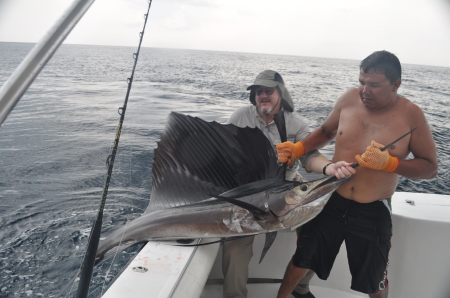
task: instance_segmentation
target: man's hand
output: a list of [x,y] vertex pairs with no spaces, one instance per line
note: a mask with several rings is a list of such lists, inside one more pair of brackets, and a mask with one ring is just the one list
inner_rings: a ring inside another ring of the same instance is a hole
[[338,162],[329,164],[329,166],[327,166],[325,170],[325,174],[329,176],[331,175],[335,175],[337,179],[341,179],[345,178],[350,177],[356,173],[356,170],[352,167],[353,163],[349,163],[344,161],[340,161]]
[[361,166],[372,169],[377,170],[384,170],[391,173],[396,171],[398,167],[399,163],[399,159],[397,157],[393,157],[389,155],[388,150],[382,151],[379,149],[384,147],[384,146],[374,141],[372,141],[370,146],[366,147],[366,152],[362,155],[356,155],[355,158]]
[[280,163],[284,163],[288,162],[288,164],[290,164],[297,159],[302,156],[305,155],[305,150],[302,142],[300,141],[296,143],[288,142],[280,143],[276,145],[277,152],[278,156],[278,160]]

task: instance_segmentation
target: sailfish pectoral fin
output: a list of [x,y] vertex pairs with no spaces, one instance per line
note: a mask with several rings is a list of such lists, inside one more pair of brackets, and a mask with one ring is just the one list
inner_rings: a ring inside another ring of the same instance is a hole
[[187,244],[181,245],[183,244],[177,245],[173,245],[176,246],[184,246],[188,247],[201,246],[209,245],[222,242],[230,241],[239,239],[247,237],[253,236],[255,235],[246,235],[244,236],[237,236],[225,238],[223,238],[219,240],[203,243],[191,244]]
[[235,205],[247,210],[257,219],[262,219],[266,216],[269,215],[269,212],[249,203],[235,199],[222,196],[218,195],[209,195],[221,201],[224,201]]
[[277,234],[276,230],[275,232],[266,233],[266,237],[264,247],[262,251],[261,256],[259,262],[260,263],[261,263],[267,252],[272,245],[277,235]]

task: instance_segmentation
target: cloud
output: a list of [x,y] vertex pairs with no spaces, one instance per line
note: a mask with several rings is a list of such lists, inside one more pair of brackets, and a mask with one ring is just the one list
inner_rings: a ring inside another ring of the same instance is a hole
[[[276,54],[352,59],[361,59],[376,50],[385,49],[399,54],[400,59],[406,63],[450,66],[450,0],[417,0],[413,2],[406,0],[379,0],[375,2],[355,0],[334,1],[330,0],[305,1],[280,0],[276,2],[265,0],[167,0],[152,2],[143,46]],[[65,41],[65,43],[137,46],[138,35],[143,26],[143,14],[147,12],[148,2],[140,0],[97,0]],[[0,41],[37,42],[59,17],[72,0],[0,0],[3,10],[0,20]]]

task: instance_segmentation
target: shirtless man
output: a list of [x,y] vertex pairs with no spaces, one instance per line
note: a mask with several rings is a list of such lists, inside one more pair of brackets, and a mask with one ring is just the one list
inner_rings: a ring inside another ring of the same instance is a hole
[[[356,161],[362,166],[357,168],[355,178],[337,189],[322,212],[314,219],[303,226],[294,256],[288,265],[283,281],[278,294],[278,298],[287,297],[307,269],[311,269],[322,279],[327,279],[341,244],[345,240],[349,258],[349,265],[352,276],[352,289],[368,294],[372,297],[388,297],[387,269],[392,225],[390,213],[390,199],[396,189],[400,176],[417,179],[433,179],[437,174],[438,165],[435,142],[422,110],[408,99],[397,94],[401,81],[401,66],[397,57],[386,51],[378,51],[368,56],[360,65],[359,86],[344,93],[337,101],[332,111],[324,123],[303,140],[294,144],[288,142],[277,145],[279,161],[290,163],[306,152],[321,148],[336,137],[334,160]],[[384,151],[378,150],[415,128],[417,129]],[[406,160],[409,153],[413,153],[413,158]],[[357,155],[365,151],[362,156]]]

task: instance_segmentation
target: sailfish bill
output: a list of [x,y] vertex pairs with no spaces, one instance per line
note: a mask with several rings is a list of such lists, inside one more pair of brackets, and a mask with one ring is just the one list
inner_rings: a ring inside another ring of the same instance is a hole
[[267,236],[260,262],[275,239],[277,231],[298,226],[314,218],[323,208],[332,192],[351,178],[332,181],[327,177],[318,180],[306,182],[285,181],[283,168],[277,165],[277,159],[273,146],[258,128],[240,128],[231,124],[224,125],[216,122],[207,122],[201,119],[172,112],[165,130],[162,135],[155,152],[152,172],[153,176],[152,192],[149,205],[144,214],[128,223],[105,238],[99,245],[96,256],[96,264],[107,256],[113,251],[122,250],[133,245],[153,240],[168,240],[206,238],[232,238],[265,233]]

